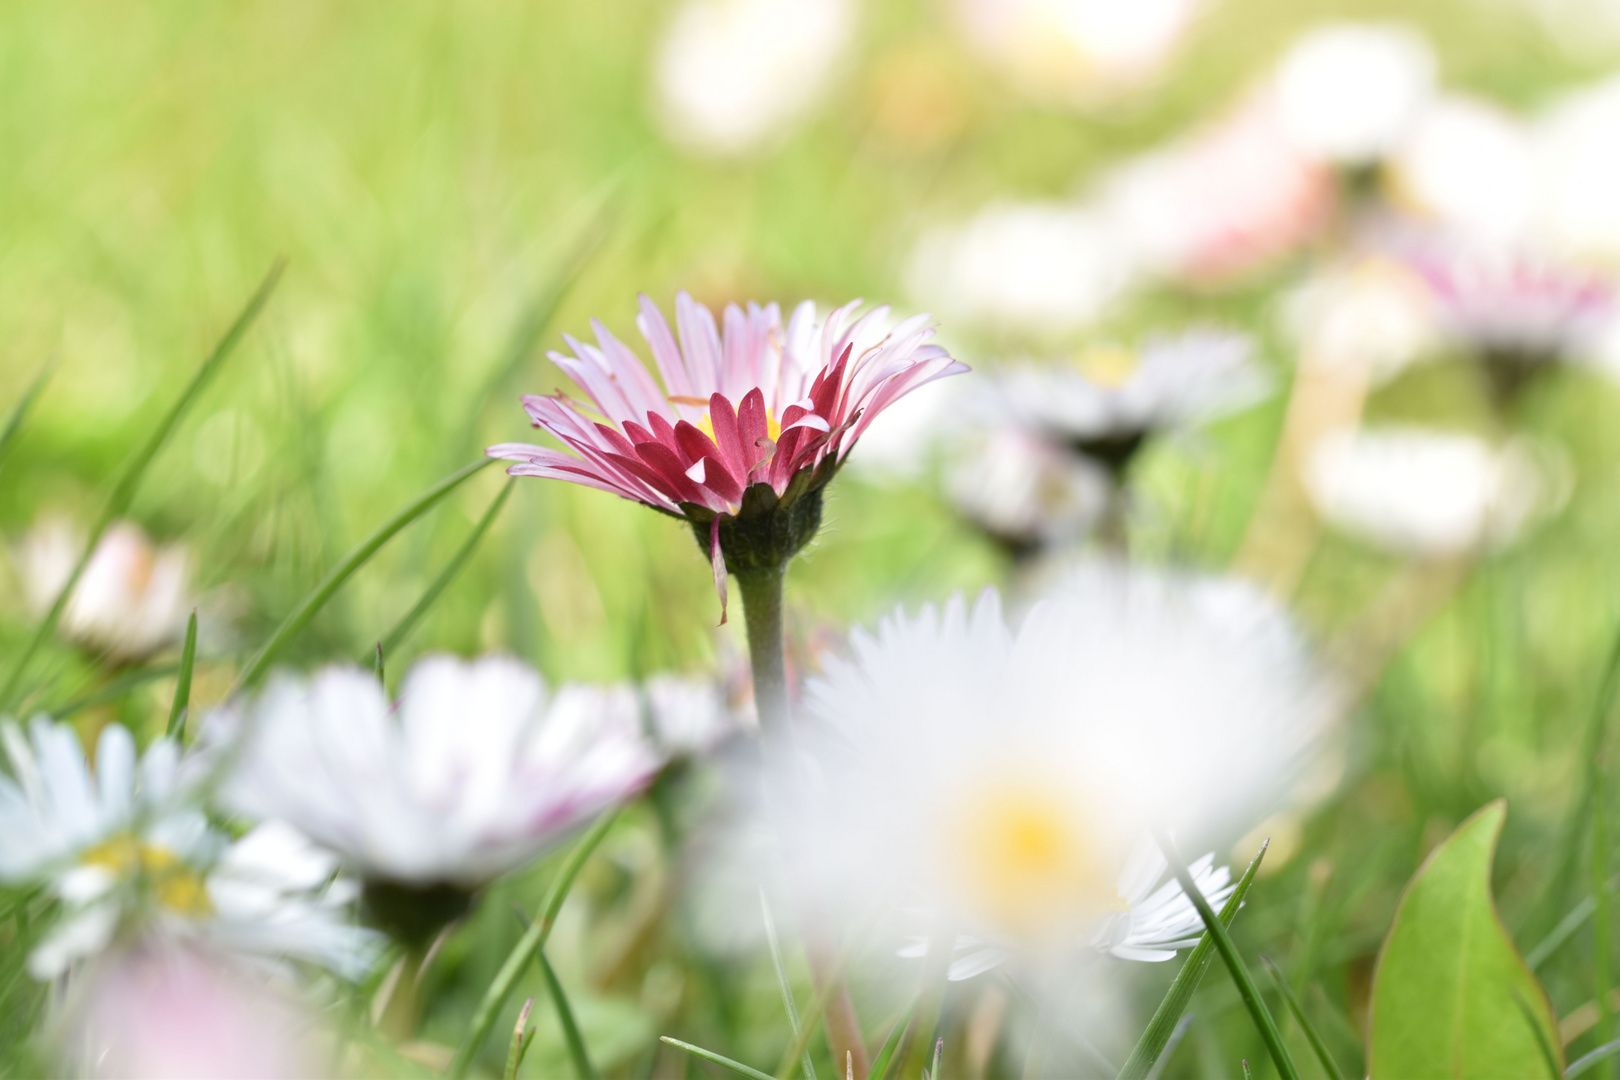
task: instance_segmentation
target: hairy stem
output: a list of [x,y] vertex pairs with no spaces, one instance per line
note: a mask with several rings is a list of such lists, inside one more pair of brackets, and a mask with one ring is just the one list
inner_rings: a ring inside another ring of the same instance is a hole
[[768,739],[778,737],[785,729],[788,717],[788,702],[785,662],[783,618],[783,590],[786,568],[785,562],[773,569],[750,571],[736,574],[744,610],[756,708],[762,732]]

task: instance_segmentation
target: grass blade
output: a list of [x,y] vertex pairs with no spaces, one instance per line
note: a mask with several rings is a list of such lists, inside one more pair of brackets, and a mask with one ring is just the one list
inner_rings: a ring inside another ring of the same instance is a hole
[[[1205,933],[1191,950],[1183,966],[1119,1074],[1119,1080],[1144,1080],[1151,1075],[1156,1062],[1170,1044],[1195,991],[1214,958],[1215,947],[1209,935]],[[1268,841],[1263,844],[1221,910],[1220,918],[1225,926],[1232,923],[1252,883],[1269,845]]]
[[1214,938],[1215,946],[1237,987],[1239,994],[1271,1056],[1279,1075],[1285,1080],[1299,1080],[1298,1071],[1282,1039],[1281,1035],[1242,958],[1231,939],[1225,924],[1213,911],[1195,883],[1169,837],[1159,832],[1155,837],[1184,893],[1197,909],[1206,926],[1207,935]]
[[54,631],[72,593],[107,528],[127,510],[148,467],[191,406],[239,343],[267,302],[281,275],[284,263],[277,260],[256,291],[145,442],[128,458],[100,515],[91,530],[83,552],[34,634],[18,654],[0,692],[0,713],[9,710],[29,664],[40,646]]
[[1331,1056],[1325,1042],[1307,1018],[1300,1003],[1282,973],[1268,957],[1262,956],[1261,960],[1282,998],[1299,1024],[1324,1070],[1332,1080],[1345,1080],[1343,1074]]
[[598,1080],[598,1076],[589,1058],[587,1049],[564,991],[544,952],[541,948],[534,954],[547,985],[564,1032],[565,1039],[577,1080]]
[[461,468],[425,492],[378,528],[347,555],[281,624],[238,678],[228,697],[251,685],[261,676],[282,650],[315,616],[338,589],[396,534],[423,514],[457,486],[490,463],[492,459],[484,459]]
[[668,1036],[661,1036],[660,1041],[686,1051],[691,1054],[754,1080],[776,1080],[771,1075],[713,1052]]
[[1557,1056],[1535,1012],[1518,989],[1514,988],[1514,999],[1515,1003],[1532,1029],[1541,1058],[1548,1071],[1551,1080],[1560,1080],[1562,1075],[1557,1062]]
[[0,433],[0,469],[3,464],[17,435],[21,429],[27,415],[57,366],[54,357],[44,365],[19,400],[7,421],[5,428]]
[[568,893],[583,866],[610,829],[619,814],[616,806],[602,815],[570,852],[550,888],[539,917],[532,922],[510,954],[487,991],[474,1016],[467,1035],[447,1073],[452,1080],[464,1077],[471,1063],[493,1026],[496,1018],[525,966],[543,948]]
[[1176,1024],[1161,1054],[1148,1073],[1145,1080],[1159,1080],[1177,1048],[1189,1030],[1194,1018],[1193,1014],[1186,1012]]
[[532,996],[524,1004],[517,1019],[509,1047],[508,1057],[503,1075],[504,1080],[516,1080],[517,1071],[534,1034],[533,1030],[526,1030],[533,1003]]
[[922,996],[921,992],[917,992],[910,1000],[874,1059],[868,1074],[869,1080],[886,1080],[898,1049]]
[[[800,1033],[800,1019],[776,929],[765,892],[762,887],[759,893],[766,937],[793,1036],[796,1041]],[[818,1080],[810,1053],[807,1048],[801,1058],[806,1080]]]
[[1570,1064],[1564,1074],[1564,1080],[1574,1080],[1596,1066],[1620,1053],[1620,1039],[1598,1047]]
[[420,620],[454,579],[466,563],[482,538],[502,509],[512,490],[516,478],[511,477],[458,551],[412,607],[378,644],[379,654],[392,655],[415,628]]
[[150,682],[176,674],[179,670],[178,661],[136,669],[110,680],[97,689],[70,699],[61,705],[44,708],[44,712],[58,720],[64,720],[87,708],[119,699],[131,691]]
[[197,614],[194,609],[189,617],[180,661],[176,688],[166,728],[166,737],[178,739],[182,737],[190,702],[190,694],[196,649],[197,631]]
[[[824,981],[819,988],[797,1038],[784,1054],[776,1069],[775,1080],[790,1080],[795,1063],[807,1052],[808,1045],[824,1019],[829,1004],[841,985],[843,971],[854,951],[859,936],[852,932],[848,940],[832,966],[826,973]],[[838,1065],[835,1061],[835,1074]]]

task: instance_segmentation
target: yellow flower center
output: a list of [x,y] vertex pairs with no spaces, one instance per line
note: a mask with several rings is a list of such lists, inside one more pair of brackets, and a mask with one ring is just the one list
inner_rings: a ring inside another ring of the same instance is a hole
[[1094,346],[1082,352],[1074,358],[1074,364],[1087,379],[1101,386],[1112,389],[1122,386],[1134,375],[1138,367],[1138,357],[1135,352],[1120,345],[1111,344]]
[[81,859],[82,865],[102,867],[121,880],[139,875],[147,879],[159,904],[176,913],[194,918],[208,916],[213,910],[205,882],[195,869],[185,863],[170,849],[149,843],[131,833],[120,833],[90,848]]
[[999,781],[977,789],[960,806],[958,821],[957,871],[969,902],[987,919],[1008,933],[1023,937],[1050,937],[1104,913],[1123,909],[1108,860],[1089,833],[1084,802],[1062,788],[1020,778],[1020,782]]
[[[780,440],[781,432],[781,423],[772,410],[767,410],[766,420],[768,436],[773,443]],[[706,409],[704,413],[695,426],[712,440],[715,436],[712,421],[709,413]]]

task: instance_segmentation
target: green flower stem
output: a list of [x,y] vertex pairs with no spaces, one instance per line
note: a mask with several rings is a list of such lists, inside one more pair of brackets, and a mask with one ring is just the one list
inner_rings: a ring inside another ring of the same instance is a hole
[[784,562],[773,569],[748,571],[736,574],[744,610],[756,708],[761,729],[768,737],[785,731],[788,718],[788,701],[785,662],[783,599],[786,566]]

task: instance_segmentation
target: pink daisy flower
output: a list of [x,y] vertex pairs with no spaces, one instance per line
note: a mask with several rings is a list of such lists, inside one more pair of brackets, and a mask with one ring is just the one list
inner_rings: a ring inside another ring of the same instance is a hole
[[726,574],[777,568],[807,543],[821,521],[821,491],[874,417],[909,391],[938,378],[968,370],[934,343],[928,315],[914,316],[889,329],[887,306],[855,318],[860,300],[836,309],[819,324],[812,301],[797,306],[784,329],[778,305],[726,306],[722,333],[709,309],[680,292],[676,301],[676,332],[649,298],[641,296],[637,325],[650,347],[663,385],[661,389],[634,352],[593,319],[596,346],[565,337],[573,355],[548,354],[590,398],[589,405],[560,393],[521,399],[533,423],[564,443],[564,450],[519,443],[491,446],[489,456],[516,461],[508,473],[566,480],[609,491],[690,522],[711,558],[724,621]]

